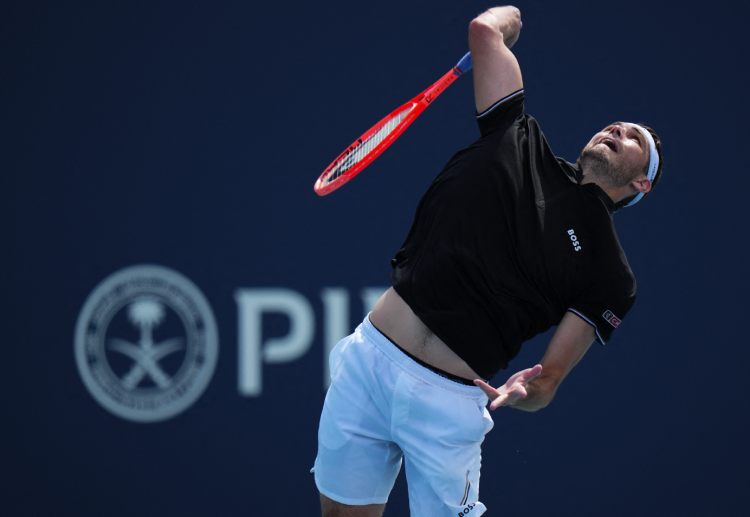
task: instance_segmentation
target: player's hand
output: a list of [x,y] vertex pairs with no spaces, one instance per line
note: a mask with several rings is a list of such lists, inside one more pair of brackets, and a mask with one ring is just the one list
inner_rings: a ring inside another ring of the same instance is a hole
[[474,384],[481,388],[491,401],[489,408],[494,410],[502,406],[511,406],[516,402],[528,396],[527,385],[530,382],[541,374],[543,369],[541,364],[534,365],[534,367],[522,370],[512,375],[503,386],[496,389],[481,379],[475,379]]

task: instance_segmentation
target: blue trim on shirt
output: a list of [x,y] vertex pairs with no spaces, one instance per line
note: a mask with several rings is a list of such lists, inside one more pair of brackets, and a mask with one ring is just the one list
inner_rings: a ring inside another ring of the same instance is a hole
[[478,119],[483,117],[492,111],[497,107],[509,100],[523,93],[524,93],[524,89],[522,88],[502,98],[480,113],[477,114],[476,117]]
[[584,315],[580,312],[573,308],[568,308],[567,310],[573,313],[582,319],[593,327],[595,331],[597,339],[602,345],[606,345],[606,341],[603,338],[599,332],[597,325],[590,319]]

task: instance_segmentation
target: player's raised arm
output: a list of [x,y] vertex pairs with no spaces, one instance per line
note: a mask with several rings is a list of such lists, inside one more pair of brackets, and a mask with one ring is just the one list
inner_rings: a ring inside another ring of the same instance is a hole
[[469,44],[472,56],[476,111],[481,113],[497,101],[522,88],[523,84],[519,64],[510,49],[518,39],[522,23],[520,11],[512,6],[490,8],[472,20],[469,27]]

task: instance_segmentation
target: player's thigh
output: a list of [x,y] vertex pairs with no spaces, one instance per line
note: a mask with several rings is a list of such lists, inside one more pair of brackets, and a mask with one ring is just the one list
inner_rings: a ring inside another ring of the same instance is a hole
[[463,454],[442,455],[435,457],[427,457],[419,454],[406,457],[406,474],[409,496],[410,516],[415,517],[454,517],[458,515],[477,516],[482,515],[487,509],[479,500],[479,484],[481,465],[481,457],[480,444],[471,447],[466,447]]
[[320,495],[322,517],[381,517],[384,511],[385,504],[353,505],[348,505],[337,502],[321,494]]
[[481,446],[486,434],[493,426],[492,420],[484,405],[486,400],[482,397],[468,397],[445,391],[440,387],[423,387],[412,393],[408,417],[400,428],[398,441],[406,460],[406,471],[412,517],[435,517],[463,515],[478,516],[486,510],[479,500],[479,480],[481,465]]
[[355,333],[338,344],[331,355],[332,382],[327,393],[321,415],[318,433],[318,452],[313,470],[318,491],[327,497],[347,505],[376,505],[385,503],[394,484],[402,463],[402,453],[391,437],[391,422],[389,400],[393,382],[398,373],[385,362],[382,354],[364,340],[361,333]]

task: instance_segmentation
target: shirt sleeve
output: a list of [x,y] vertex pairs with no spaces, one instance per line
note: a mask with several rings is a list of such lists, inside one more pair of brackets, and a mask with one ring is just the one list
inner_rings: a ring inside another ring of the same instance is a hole
[[493,132],[506,129],[520,116],[524,113],[524,101],[525,97],[524,90],[521,89],[497,101],[488,108],[480,113],[475,114],[482,137]]
[[597,339],[603,346],[607,343],[615,330],[619,327],[623,319],[634,303],[636,291],[635,280],[630,271],[624,271],[616,275],[612,275],[593,282],[588,289],[581,293],[568,309],[594,327]]

